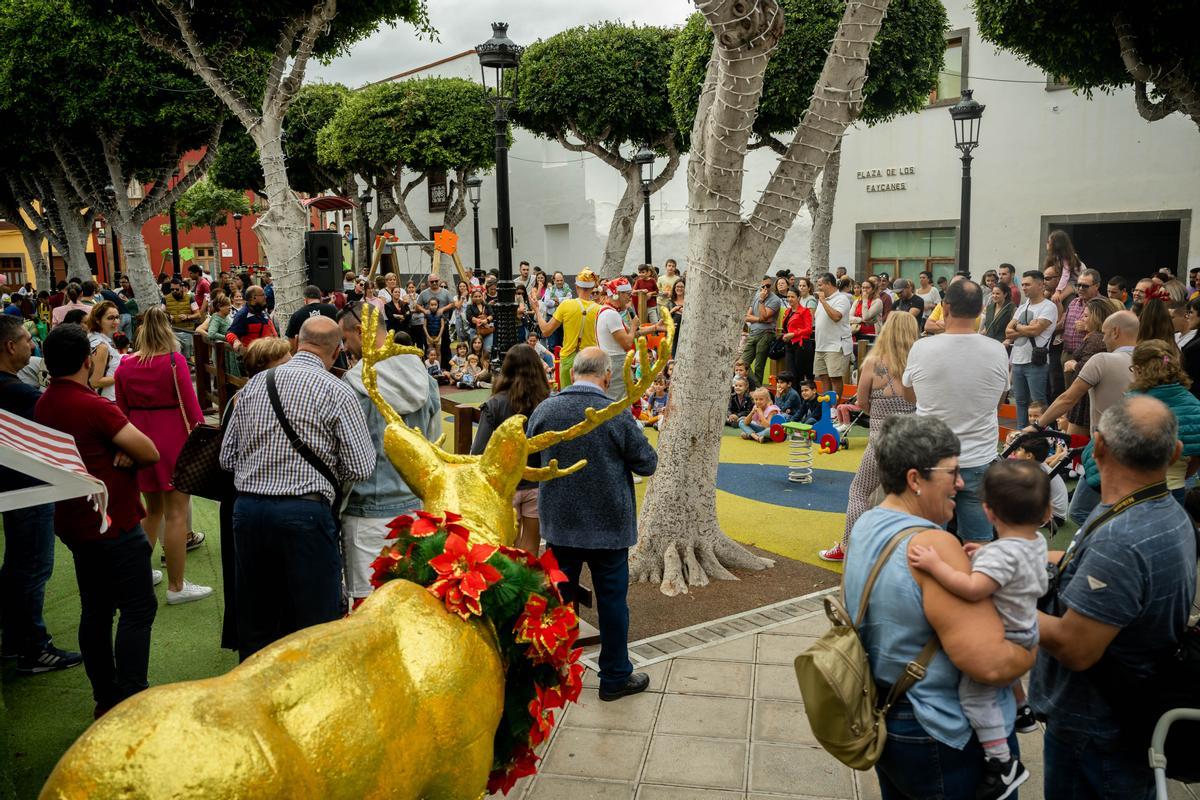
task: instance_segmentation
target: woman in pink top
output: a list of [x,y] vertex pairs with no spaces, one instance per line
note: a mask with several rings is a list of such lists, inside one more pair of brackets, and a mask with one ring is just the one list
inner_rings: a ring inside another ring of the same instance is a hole
[[211,594],[212,588],[190,583],[184,579],[190,497],[174,489],[172,478],[176,462],[192,428],[204,421],[191,381],[187,361],[178,351],[178,343],[162,307],[152,307],[146,313],[137,338],[137,353],[124,359],[115,372],[116,402],[134,425],[154,442],[161,456],[157,464],[138,470],[138,483],[145,500],[147,511],[144,527],[152,548],[161,535],[166,560],[168,580],[167,602],[172,605],[201,599]]
[[1047,254],[1044,269],[1053,265],[1060,269],[1060,276],[1057,285],[1050,293],[1050,299],[1057,303],[1065,302],[1065,298],[1069,293],[1068,286],[1074,283],[1080,272],[1086,267],[1077,255],[1070,237],[1065,231],[1056,230],[1050,233],[1046,244]]

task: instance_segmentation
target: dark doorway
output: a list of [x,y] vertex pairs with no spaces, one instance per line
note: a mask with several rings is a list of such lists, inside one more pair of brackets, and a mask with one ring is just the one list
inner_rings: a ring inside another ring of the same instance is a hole
[[1062,229],[1070,236],[1081,260],[1089,267],[1100,271],[1105,281],[1116,275],[1124,276],[1132,285],[1137,279],[1149,276],[1165,266],[1178,276],[1184,266],[1179,263],[1180,249],[1181,221],[1175,220],[1079,223],[1049,223],[1049,231]]

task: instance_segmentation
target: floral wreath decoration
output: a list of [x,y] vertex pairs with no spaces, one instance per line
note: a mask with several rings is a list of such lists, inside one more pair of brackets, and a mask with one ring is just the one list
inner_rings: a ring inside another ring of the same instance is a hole
[[477,616],[491,624],[505,669],[504,709],[493,742],[493,763],[487,787],[489,793],[509,791],[520,778],[536,773],[538,758],[533,749],[548,738],[554,724],[553,711],[579,699],[584,668],[578,661],[582,651],[574,646],[578,633],[578,619],[572,607],[565,603],[556,585],[567,580],[550,550],[539,558],[520,548],[473,542],[459,515],[447,511],[444,517],[418,511],[397,517],[389,523],[388,543],[373,564],[372,585],[377,588],[389,580],[404,579],[422,586],[444,602],[446,609],[467,621]]

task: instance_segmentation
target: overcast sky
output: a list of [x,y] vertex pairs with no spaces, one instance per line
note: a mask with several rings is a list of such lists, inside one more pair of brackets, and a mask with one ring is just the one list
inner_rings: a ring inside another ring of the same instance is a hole
[[348,56],[336,60],[329,65],[311,64],[308,73],[309,80],[339,82],[355,88],[469,49],[490,38],[492,21],[509,22],[509,37],[522,46],[567,28],[607,20],[669,26],[681,24],[695,8],[688,0],[533,0],[427,0],[431,22],[438,32],[438,41],[418,40],[412,27],[402,23],[395,28],[384,27],[372,37],[357,44]]

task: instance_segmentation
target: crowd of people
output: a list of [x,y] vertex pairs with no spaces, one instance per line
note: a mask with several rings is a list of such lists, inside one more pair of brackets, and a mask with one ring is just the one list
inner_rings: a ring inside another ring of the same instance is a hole
[[[766,277],[747,309],[743,356],[734,366],[727,423],[763,442],[763,417],[806,422],[792,387],[853,388],[834,414],[849,408],[870,420],[867,447],[851,485],[842,540],[818,555],[826,561],[845,562],[850,603],[893,535],[908,531],[907,542],[884,565],[873,597],[863,630],[876,681],[889,686],[935,633],[948,659],[934,658],[927,674],[888,715],[889,744],[878,770],[885,796],[918,798],[938,795],[1007,798],[1029,777],[1013,735],[1046,720],[1046,797],[1151,797],[1154,789],[1143,742],[1123,734],[1117,699],[1082,673],[1099,664],[1116,665],[1150,687],[1164,651],[1183,638],[1196,590],[1196,527],[1185,506],[1200,459],[1200,269],[1192,270],[1186,285],[1165,270],[1134,283],[1087,268],[1063,231],[1049,236],[1043,268],[1020,271],[1008,263],[985,272],[979,284],[962,272],[936,281],[925,271],[914,281],[879,274],[857,283],[841,274]],[[1069,519],[1079,528],[1067,551],[1047,551],[1047,539]],[[1009,435],[1001,439],[1001,414],[1012,408]],[[1018,678],[1033,667],[1028,699]],[[1066,481],[1078,478],[1069,500]]]
[[[908,539],[881,567],[862,632],[876,681],[890,685],[934,634],[941,645],[922,679],[889,712],[890,743],[877,770],[887,797],[929,797],[936,782],[951,796],[1009,797],[1028,776],[1015,734],[1046,720],[1046,796],[1148,797],[1150,773],[1122,733],[1111,701],[1083,672],[1103,661],[1150,676],[1158,652],[1181,637],[1196,588],[1195,527],[1184,509],[1189,483],[1200,465],[1200,269],[1184,284],[1165,272],[1130,284],[1085,267],[1065,234],[1054,233],[1040,271],[1002,264],[975,282],[970,275],[850,278],[844,271],[766,276],[747,306],[741,356],[733,366],[726,423],[748,440],[767,442],[772,421],[869,420],[867,446],[850,487],[843,538],[819,556],[844,565],[849,606],[893,536]],[[633,482],[654,472],[657,456],[640,429],[670,424],[671,362],[643,398],[625,398],[624,364],[640,338],[658,349],[668,316],[683,326],[686,282],[670,259],[661,276],[651,264],[607,282],[584,268],[572,280],[522,262],[516,279],[520,341],[492,375],[498,279],[492,274],[445,287],[436,273],[418,282],[346,272],[340,288],[306,287],[301,308],[277,320],[270,274],[165,277],[153,302],[135,297],[126,280],[111,288],[89,281],[65,282],[53,295],[26,287],[7,296],[0,320],[0,407],[73,435],[85,464],[109,488],[107,519],[84,500],[5,513],[4,650],[28,674],[85,664],[99,715],[146,685],[156,584],[165,578],[167,605],[204,600],[213,590],[186,580],[186,553],[205,542],[190,524],[190,499],[173,485],[179,454],[203,418],[189,369],[194,335],[205,337],[246,384],[223,409],[220,464],[230,475],[220,506],[225,625],[221,643],[245,658],[292,631],[337,618],[371,592],[370,565],[384,544],[388,521],[421,505],[381,448],[386,421],[368,396],[362,369],[364,310],[379,313],[378,339],[416,346],[426,357],[397,356],[377,366],[378,390],[397,413],[432,441],[441,436],[440,385],[489,389],[471,452],[481,453],[504,420],[523,414],[529,434],[568,428],[598,404],[630,399],[633,412],[530,460],[589,461],[588,470],[542,485],[522,481],[515,496],[520,548],[553,550],[574,592],[586,563],[601,617],[600,697],[609,701],[647,688],[627,655],[627,553],[637,539]],[[40,613],[56,535],[71,549],[82,603],[79,654],[56,648]],[[1046,534],[1070,519],[1081,528],[1065,553],[1048,550]],[[1001,458],[1000,414],[1011,400],[1013,437]],[[581,492],[604,504],[603,523],[576,501]],[[9,472],[5,486],[27,486],[30,479]],[[166,576],[150,563],[159,542]],[[1029,697],[1017,679],[1033,668]],[[1065,478],[1078,477],[1068,502]]]

